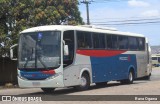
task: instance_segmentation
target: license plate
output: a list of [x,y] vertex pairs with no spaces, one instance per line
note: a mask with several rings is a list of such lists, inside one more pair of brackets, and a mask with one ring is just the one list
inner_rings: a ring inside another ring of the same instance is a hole
[[32,82],[32,85],[35,86],[40,86],[40,82]]

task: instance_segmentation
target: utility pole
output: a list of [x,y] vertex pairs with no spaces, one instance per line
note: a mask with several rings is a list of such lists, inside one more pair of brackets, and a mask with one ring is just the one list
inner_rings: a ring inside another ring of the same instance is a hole
[[89,5],[91,2],[87,0],[82,0],[84,1],[80,2],[86,4],[86,8],[87,16],[87,25],[90,25],[89,12]]

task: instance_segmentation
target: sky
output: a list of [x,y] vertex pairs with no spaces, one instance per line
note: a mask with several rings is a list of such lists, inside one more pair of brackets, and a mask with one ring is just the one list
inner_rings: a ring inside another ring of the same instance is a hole
[[[151,46],[160,45],[160,0],[89,0],[92,1],[89,5],[89,11],[90,21],[91,25],[96,25],[104,27],[113,27],[121,31],[123,31],[137,33],[145,35],[149,40],[149,42]],[[82,17],[84,22],[86,23],[87,19],[86,12],[86,5],[80,2],[79,9],[81,13],[81,17]],[[82,1],[84,0],[80,0],[78,1]]]

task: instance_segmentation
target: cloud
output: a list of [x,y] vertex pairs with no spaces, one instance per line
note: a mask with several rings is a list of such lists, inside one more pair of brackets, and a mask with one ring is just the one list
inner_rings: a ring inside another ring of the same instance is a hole
[[156,10],[150,10],[143,12],[141,15],[145,17],[153,17],[160,16],[160,11]]
[[142,1],[134,0],[130,0],[129,2],[128,0],[128,5],[134,7],[146,7],[150,6],[150,4],[146,2]]

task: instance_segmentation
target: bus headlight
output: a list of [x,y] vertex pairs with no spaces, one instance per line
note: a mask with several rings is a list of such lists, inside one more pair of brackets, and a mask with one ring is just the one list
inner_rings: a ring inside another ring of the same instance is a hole
[[27,80],[27,79],[23,77],[19,74],[18,73],[18,78],[22,79],[23,80]]

